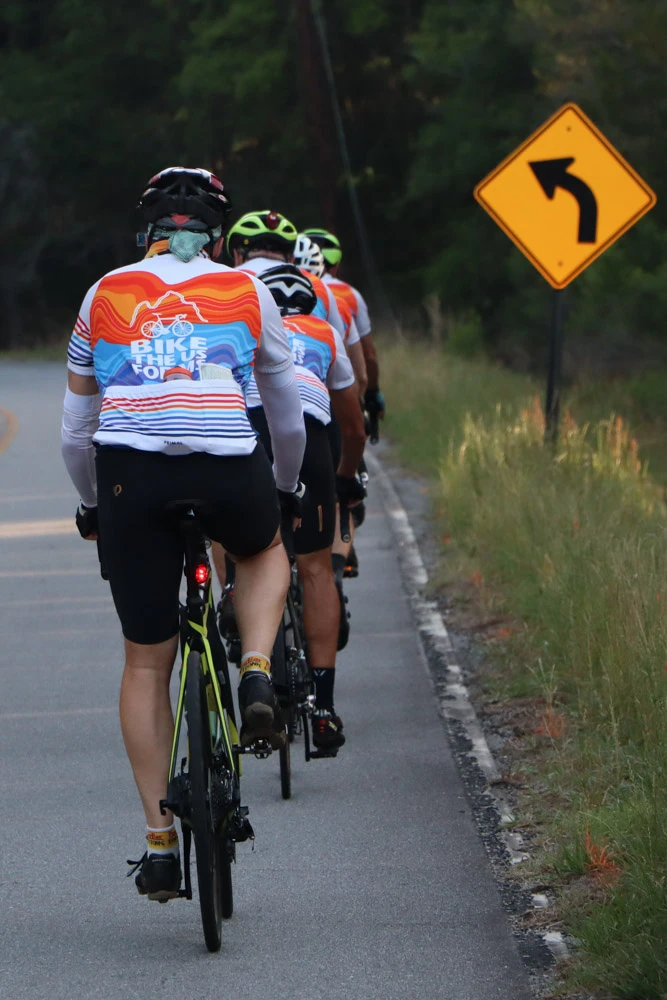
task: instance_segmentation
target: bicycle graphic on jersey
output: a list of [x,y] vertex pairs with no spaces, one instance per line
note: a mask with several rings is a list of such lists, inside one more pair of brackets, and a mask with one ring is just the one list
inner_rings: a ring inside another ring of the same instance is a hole
[[186,318],[186,313],[181,313],[174,317],[163,320],[160,314],[155,314],[156,318],[153,318],[144,322],[141,327],[141,332],[144,338],[151,340],[152,338],[170,335],[176,338],[180,338],[191,335],[194,330],[194,325]]

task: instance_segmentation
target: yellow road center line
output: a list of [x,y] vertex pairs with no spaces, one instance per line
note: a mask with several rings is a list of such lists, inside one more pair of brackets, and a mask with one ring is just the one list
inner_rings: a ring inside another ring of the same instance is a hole
[[5,418],[6,426],[0,438],[0,455],[5,451],[18,431],[19,423],[18,419],[12,411],[0,406],[0,414]]
[[76,536],[76,529],[73,517],[39,520],[11,521],[0,522],[0,539],[21,538],[62,535],[69,535]]
[[72,716],[87,715],[97,715],[115,713],[118,709],[115,707],[93,707],[91,708],[75,708],[59,710],[33,711],[4,713],[0,713],[0,720],[15,720],[22,719]]
[[0,578],[18,579],[23,578],[35,578],[72,576],[87,575],[99,576],[99,569],[47,569],[43,570],[0,571]]
[[77,605],[86,604],[110,603],[110,592],[105,594],[97,596],[90,595],[76,598],[68,597],[45,598],[24,600],[25,599],[14,599],[3,601],[3,607],[11,606],[26,607],[30,606],[61,605],[72,604],[75,600]]

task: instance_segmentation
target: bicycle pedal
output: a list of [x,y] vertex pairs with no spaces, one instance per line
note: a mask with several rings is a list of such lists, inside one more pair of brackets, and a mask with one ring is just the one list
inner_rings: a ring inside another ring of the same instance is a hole
[[273,751],[269,742],[265,739],[258,739],[253,743],[246,746],[234,744],[234,752],[241,754],[253,754],[259,759],[265,759],[270,756]]
[[316,750],[311,750],[310,755],[310,759],[314,759],[335,758],[338,754],[338,748],[335,748],[331,750],[324,750],[320,749]]
[[252,751],[257,759],[266,759],[272,754],[272,748],[269,742],[265,738],[257,741],[251,747]]

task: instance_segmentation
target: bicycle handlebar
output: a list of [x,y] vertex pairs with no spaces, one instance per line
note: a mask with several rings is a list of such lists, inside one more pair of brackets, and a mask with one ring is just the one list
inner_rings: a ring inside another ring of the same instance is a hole
[[351,539],[350,522],[351,513],[350,508],[341,504],[339,508],[340,526],[340,530],[341,538],[344,543],[348,543]]
[[371,444],[377,444],[379,440],[379,419],[377,413],[369,413],[368,417],[369,435]]

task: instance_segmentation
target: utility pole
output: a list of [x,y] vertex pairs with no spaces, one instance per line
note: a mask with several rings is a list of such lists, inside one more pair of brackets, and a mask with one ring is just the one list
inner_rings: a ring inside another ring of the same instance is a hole
[[317,174],[322,217],[321,224],[326,228],[336,231],[336,215],[337,165],[333,137],[334,131],[328,96],[325,92],[324,78],[319,53],[320,47],[315,28],[309,0],[295,0],[299,40],[300,60],[303,76],[308,129],[318,162]]

